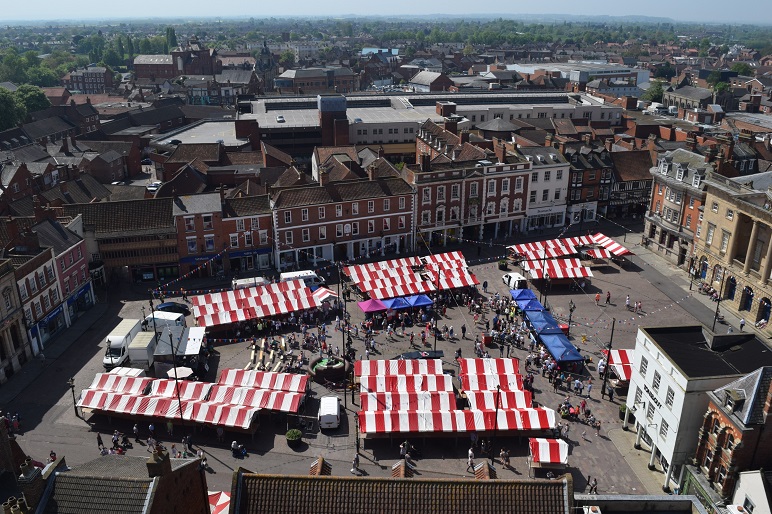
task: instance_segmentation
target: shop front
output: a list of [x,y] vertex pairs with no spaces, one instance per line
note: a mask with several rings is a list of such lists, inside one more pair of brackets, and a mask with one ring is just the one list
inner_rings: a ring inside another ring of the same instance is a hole
[[252,270],[263,270],[271,268],[273,264],[273,256],[270,248],[255,249],[236,251],[230,251],[228,254],[231,270],[247,271]]
[[[206,254],[180,258],[180,269],[182,274],[194,272],[196,277],[200,278],[216,276],[218,272],[224,270],[223,265],[223,259],[215,254]],[[159,277],[159,281],[165,281]]]
[[69,323],[71,324],[82,314],[92,307],[94,303],[93,294],[92,283],[90,282],[84,285],[67,299],[67,313],[69,317]]
[[563,227],[565,214],[565,205],[557,205],[559,206],[537,208],[528,211],[527,216],[523,221],[522,232],[529,232],[548,228]]
[[178,264],[156,264],[131,266],[130,270],[132,278],[135,283],[146,282],[162,282],[178,278],[180,274],[180,268]]
[[64,306],[61,304],[30,329],[30,335],[39,342],[41,351],[49,340],[68,326],[65,317]]

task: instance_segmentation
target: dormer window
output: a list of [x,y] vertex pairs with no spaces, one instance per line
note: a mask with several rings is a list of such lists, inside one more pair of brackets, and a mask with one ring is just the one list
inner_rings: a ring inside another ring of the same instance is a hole
[[701,178],[700,175],[695,174],[692,184],[695,187],[699,187],[700,185]]
[[684,170],[683,169],[679,167],[677,170],[676,175],[676,179],[679,181],[683,181],[684,174]]
[[666,174],[668,170],[668,168],[667,161],[663,160],[664,161],[661,161],[659,166],[661,175],[662,174]]

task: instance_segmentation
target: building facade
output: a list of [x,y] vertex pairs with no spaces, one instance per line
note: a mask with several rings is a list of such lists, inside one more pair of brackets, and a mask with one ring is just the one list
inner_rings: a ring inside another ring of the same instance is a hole
[[98,94],[107,92],[114,88],[113,76],[112,72],[108,68],[100,66],[90,66],[88,67],[75,70],[65,75],[62,80],[62,84],[72,93]]
[[0,263],[0,292],[2,299],[0,306],[0,383],[4,383],[14,374],[31,358],[33,354],[28,335],[25,329],[24,313],[15,278],[12,260],[4,258]]
[[707,172],[713,168],[701,155],[682,149],[678,149],[660,156],[655,167],[650,168],[653,181],[651,199],[645,219],[645,239],[647,246],[672,263],[691,269],[694,265],[695,237],[699,237],[698,232],[702,214],[702,207],[705,201],[705,186],[704,182]]

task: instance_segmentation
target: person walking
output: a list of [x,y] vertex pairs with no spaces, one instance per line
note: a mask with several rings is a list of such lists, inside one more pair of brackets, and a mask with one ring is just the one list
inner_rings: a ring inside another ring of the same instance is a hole
[[587,385],[587,398],[590,398],[591,396],[591,392],[593,385],[590,381]]
[[592,482],[590,482],[589,493],[590,494],[598,494],[597,491],[597,479],[593,478]]
[[468,452],[468,465],[466,469],[467,472],[471,471],[473,474],[475,466],[474,461],[474,452],[472,447],[471,446]]
[[97,439],[98,447],[100,450],[104,447],[102,438],[100,433],[97,433]]
[[739,325],[740,329],[741,333],[742,332],[746,323],[744,319],[740,319]]
[[625,305],[627,310],[629,311],[630,309],[630,298],[629,293],[626,297]]
[[135,438],[135,442],[140,442],[138,425],[136,424],[134,424],[133,429],[133,433]]
[[487,295],[488,283],[486,279],[483,283],[483,290]]
[[466,336],[467,328],[465,324],[462,324],[461,328],[462,338],[462,339],[466,339]]
[[172,421],[170,420],[166,422],[167,433],[171,436],[173,436],[174,425]]
[[595,426],[596,432],[596,436],[599,436],[601,428],[601,422],[600,420],[596,420]]
[[608,398],[610,402],[613,402],[614,391],[613,387],[609,386],[608,385],[607,395],[608,393]]
[[610,304],[611,299],[611,295],[610,291],[607,291],[606,295],[605,304],[608,305]]
[[598,306],[600,301],[601,297],[600,293],[596,293],[595,298],[595,302],[596,306]]
[[352,465],[351,472],[353,474],[357,473],[359,470],[359,466],[360,460],[358,452],[354,457],[352,461]]

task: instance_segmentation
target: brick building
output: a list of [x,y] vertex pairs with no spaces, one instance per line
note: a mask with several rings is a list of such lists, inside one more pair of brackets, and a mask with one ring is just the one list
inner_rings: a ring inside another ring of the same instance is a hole
[[32,349],[24,325],[24,313],[19,295],[14,273],[14,267],[11,259],[2,259],[0,263],[0,293],[3,299],[0,306],[0,383],[4,383],[26,363],[32,356]]
[[223,208],[222,229],[229,239],[228,250],[229,269],[243,272],[255,269],[264,270],[271,268],[274,264],[273,219],[271,209],[270,198],[266,195],[224,198]]
[[114,88],[113,73],[108,68],[100,66],[89,66],[89,67],[77,69],[65,75],[62,79],[62,85],[72,93],[80,93],[91,94],[104,93]]
[[222,201],[220,192],[213,192],[193,195],[175,196],[173,200],[173,208],[174,224],[177,229],[177,244],[179,251],[180,274],[184,274],[208,261],[210,265],[199,267],[198,276],[214,276],[224,265],[224,258],[221,254],[227,247],[230,240],[229,235],[225,233],[222,223]]
[[[687,480],[706,506],[715,508],[720,501],[727,503],[734,491],[741,471],[767,469],[772,463],[772,433],[767,429],[767,421],[772,405],[772,366],[759,369],[718,389],[708,392],[709,403],[699,431],[697,448],[694,458],[694,467],[687,468],[690,472]],[[697,470],[701,473],[691,473]]]

